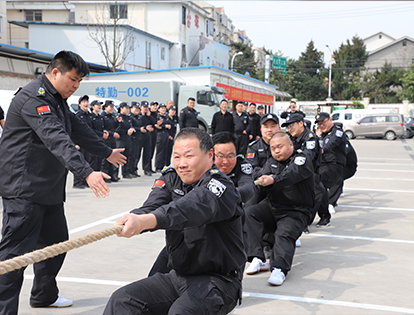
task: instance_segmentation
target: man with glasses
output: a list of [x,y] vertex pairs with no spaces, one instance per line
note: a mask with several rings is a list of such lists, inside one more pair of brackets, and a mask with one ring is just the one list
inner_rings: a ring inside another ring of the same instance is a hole
[[[346,135],[338,126],[334,125],[332,119],[328,113],[323,112],[315,116],[315,124],[317,124],[320,131],[319,141],[322,151],[322,159],[319,171],[320,181],[322,182],[326,189],[329,189],[341,179],[344,167],[346,163],[346,155],[345,151],[346,143]],[[320,219],[322,220],[317,224],[320,226],[329,225],[330,219],[326,216]]]

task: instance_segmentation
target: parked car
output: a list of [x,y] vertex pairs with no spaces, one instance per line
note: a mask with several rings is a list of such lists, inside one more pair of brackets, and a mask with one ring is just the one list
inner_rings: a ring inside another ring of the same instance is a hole
[[388,140],[393,140],[404,135],[406,130],[405,125],[404,118],[402,114],[371,114],[365,116],[354,122],[344,127],[344,130],[348,137],[348,138],[352,139],[358,136],[361,136],[373,138],[385,138]]
[[414,117],[406,117],[406,116],[404,117],[405,121],[405,133],[404,137],[407,138],[412,138],[414,135]]

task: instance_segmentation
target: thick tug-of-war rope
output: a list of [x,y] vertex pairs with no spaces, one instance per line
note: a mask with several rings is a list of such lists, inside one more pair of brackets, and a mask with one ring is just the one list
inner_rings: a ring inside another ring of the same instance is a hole
[[256,180],[255,179],[254,183],[256,186],[262,184],[264,180],[260,178]]
[[124,226],[122,225],[114,225],[114,226],[77,238],[56,244],[46,247],[42,249],[31,252],[24,255],[0,262],[0,275],[5,274],[14,270],[20,269],[27,266],[59,255],[69,251],[70,250],[92,243],[99,240],[121,232]]

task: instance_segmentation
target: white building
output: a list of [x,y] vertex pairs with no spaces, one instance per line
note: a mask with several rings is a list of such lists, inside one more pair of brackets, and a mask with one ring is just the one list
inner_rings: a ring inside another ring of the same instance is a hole
[[382,32],[378,32],[378,33],[372,35],[364,39],[363,40],[366,47],[366,52],[368,53],[394,41],[396,39]]

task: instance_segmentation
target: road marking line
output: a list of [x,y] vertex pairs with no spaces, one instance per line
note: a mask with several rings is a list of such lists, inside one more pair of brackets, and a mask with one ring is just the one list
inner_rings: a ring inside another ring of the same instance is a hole
[[69,231],[69,235],[85,230],[96,226],[105,223],[110,222],[121,217],[123,215],[130,212],[130,210],[122,213],[118,214],[102,219],[73,229]]
[[351,188],[345,187],[344,190],[352,190],[365,191],[382,192],[388,192],[405,193],[414,193],[414,190],[388,190],[384,189],[368,188]]
[[[414,314],[414,309],[398,307],[380,305],[361,303],[350,302],[330,300],[311,298],[270,294],[257,293],[251,292],[243,292],[243,297],[253,297],[274,300],[283,300],[287,301],[320,304],[346,307],[367,309],[385,311]],[[120,281],[80,278],[64,277],[58,276],[56,281],[67,282],[79,283],[92,284],[105,285],[116,286],[122,286],[130,284],[131,282]],[[33,280],[35,276],[31,275],[24,275],[25,279]]]
[[393,166],[411,166],[414,164],[412,163],[393,163],[375,162],[358,162],[358,165],[376,165]]
[[413,173],[414,171],[414,170],[401,170],[385,169],[364,169],[358,168],[357,172],[358,171],[374,171],[379,172],[377,171],[392,172],[396,172]]
[[386,242],[395,243],[410,244],[414,244],[414,241],[410,240],[387,239],[383,238],[379,238],[365,237],[357,236],[337,235],[326,234],[314,233],[308,233],[310,234],[305,234],[301,236],[304,237],[317,237],[338,238],[344,239],[359,240],[364,240],[369,241]]
[[381,207],[365,206],[347,205],[341,205],[343,204],[337,206],[340,208],[342,207],[347,208],[353,208],[370,209],[377,210],[394,211],[403,211],[414,212],[414,209],[406,208],[393,208]]
[[410,179],[394,178],[381,178],[365,177],[351,177],[354,179],[372,180],[380,180],[397,181],[414,181],[414,179]]
[[359,157],[358,155],[358,160],[366,160],[364,159],[373,160],[379,160],[383,161],[385,160],[402,161],[413,161],[410,159],[406,159],[390,158],[386,158],[370,157]]
[[279,295],[247,292],[243,292],[243,297],[253,297],[266,299],[277,300],[282,300],[286,301],[299,302],[319,304],[337,306],[366,309],[384,311],[403,313],[414,314],[414,309],[398,307],[371,304],[340,301],[330,300],[311,298],[292,296]]

